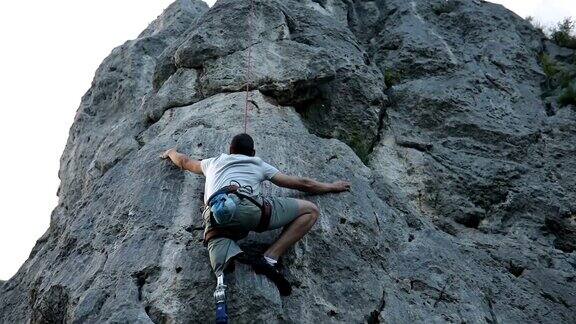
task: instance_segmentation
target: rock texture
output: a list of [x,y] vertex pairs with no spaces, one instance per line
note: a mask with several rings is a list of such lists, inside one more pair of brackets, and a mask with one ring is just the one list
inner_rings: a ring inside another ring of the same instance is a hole
[[[165,149],[174,146],[197,159],[225,152],[229,138],[243,129],[245,54],[250,48],[256,65],[248,85],[254,103],[250,110],[249,129],[256,139],[258,154],[287,173],[329,180],[349,178],[354,190],[343,195],[309,196],[269,187],[266,193],[303,197],[317,203],[323,215],[311,233],[288,253],[284,261],[295,292],[282,299],[272,284],[239,263],[231,279],[230,313],[235,322],[452,323],[576,323],[576,108],[570,105],[550,112],[543,98],[545,78],[539,59],[543,51],[555,48],[551,56],[573,54],[549,45],[529,23],[500,6],[478,0],[389,0],[367,1],[335,0],[255,0],[254,32],[246,33],[249,0],[220,0],[211,9],[199,0],[177,0],[136,39],[116,48],[102,64],[77,113],[61,163],[59,201],[47,232],[39,239],[28,260],[11,280],[0,284],[0,323],[104,322],[183,323],[213,321],[213,278],[201,239],[202,178],[181,171],[157,157]],[[241,243],[247,251],[257,251],[272,241],[277,233],[250,236]]]

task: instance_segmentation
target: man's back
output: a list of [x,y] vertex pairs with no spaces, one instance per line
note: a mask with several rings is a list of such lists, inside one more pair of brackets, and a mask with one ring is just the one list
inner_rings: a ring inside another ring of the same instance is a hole
[[259,195],[261,191],[261,182],[272,179],[279,171],[274,167],[263,161],[258,157],[253,157],[240,154],[221,154],[220,156],[203,160],[201,162],[202,171],[206,178],[205,187],[204,202],[206,203],[209,197],[219,189],[228,185],[233,181],[237,182],[242,186],[248,186],[252,187],[254,196]]

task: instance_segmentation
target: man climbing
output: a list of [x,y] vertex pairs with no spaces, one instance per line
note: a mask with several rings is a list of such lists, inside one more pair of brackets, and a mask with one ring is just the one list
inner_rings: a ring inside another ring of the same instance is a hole
[[252,265],[255,272],[265,275],[275,283],[282,295],[289,295],[291,291],[290,284],[280,272],[277,262],[286,250],[302,238],[312,227],[319,217],[318,207],[310,201],[284,197],[261,197],[262,182],[268,180],[281,187],[298,190],[312,194],[337,193],[350,190],[350,183],[343,181],[324,183],[309,179],[282,174],[279,170],[256,157],[253,138],[246,134],[239,134],[232,139],[228,154],[199,161],[190,158],[172,149],[165,152],[161,158],[168,158],[178,167],[206,177],[205,185],[204,202],[206,206],[203,213],[205,228],[204,238],[208,248],[212,267],[217,276],[221,275],[231,259],[243,252],[235,241],[244,237],[251,231],[261,232],[285,227],[278,240],[271,245]]

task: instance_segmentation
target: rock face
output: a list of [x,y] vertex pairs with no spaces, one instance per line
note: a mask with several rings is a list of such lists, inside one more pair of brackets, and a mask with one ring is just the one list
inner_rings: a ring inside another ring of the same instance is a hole
[[[212,9],[199,0],[177,0],[137,38],[115,49],[102,64],[77,113],[61,163],[59,204],[52,214],[50,229],[39,239],[28,260],[11,280],[0,284],[0,322],[132,322],[177,323],[213,321],[212,293],[215,283],[201,239],[203,178],[179,170],[157,156],[173,145],[195,158],[205,158],[224,152],[231,137],[243,130],[247,50],[253,54],[254,70],[248,85],[253,102],[249,114],[249,131],[255,138],[259,155],[286,173],[327,180],[350,179],[354,190],[342,195],[309,196],[269,187],[266,194],[305,197],[320,206],[322,216],[310,234],[284,257],[289,279],[294,285],[294,295],[281,298],[272,283],[239,263],[230,280],[230,314],[236,322],[331,322],[576,323],[576,110],[572,105],[548,113],[543,98],[544,73],[538,58],[548,46],[530,24],[500,6],[477,0],[390,0],[368,1],[332,0],[254,0],[253,33],[247,32],[248,0],[219,0]],[[269,244],[278,233],[250,236],[240,244],[249,252]]]

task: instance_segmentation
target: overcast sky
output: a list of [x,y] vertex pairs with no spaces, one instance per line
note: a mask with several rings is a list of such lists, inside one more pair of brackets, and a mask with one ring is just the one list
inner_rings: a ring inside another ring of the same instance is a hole
[[[51,210],[57,205],[56,191],[59,183],[57,175],[60,157],[65,145],[70,127],[81,97],[90,86],[95,70],[112,49],[127,40],[135,38],[173,0],[59,0],[55,1],[39,0],[18,1],[2,0],[0,4],[0,36],[2,43],[0,54],[0,104],[3,114],[0,130],[0,146],[2,150],[0,167],[0,280],[8,280],[27,258],[36,241],[48,228]],[[494,2],[502,3],[523,17],[530,15],[545,23],[555,22],[566,16],[576,17],[576,0],[503,0]]]

